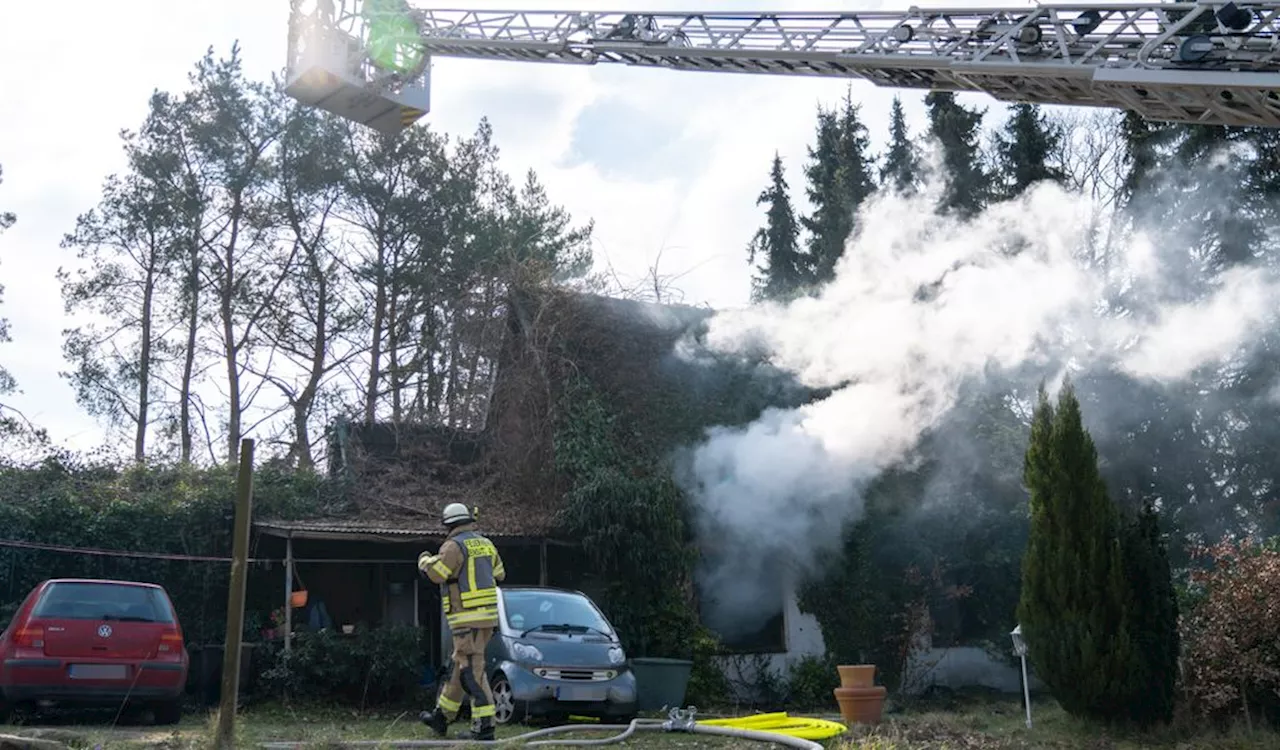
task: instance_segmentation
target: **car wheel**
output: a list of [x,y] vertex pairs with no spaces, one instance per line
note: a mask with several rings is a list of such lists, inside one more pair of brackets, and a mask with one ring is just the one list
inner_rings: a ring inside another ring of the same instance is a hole
[[516,724],[525,718],[525,709],[515,700],[512,686],[504,674],[498,673],[494,678],[491,685],[491,691],[494,699],[495,715],[495,724],[500,725]]
[[153,708],[154,720],[155,725],[173,725],[179,723],[182,717],[182,708],[180,700],[168,701],[156,704]]

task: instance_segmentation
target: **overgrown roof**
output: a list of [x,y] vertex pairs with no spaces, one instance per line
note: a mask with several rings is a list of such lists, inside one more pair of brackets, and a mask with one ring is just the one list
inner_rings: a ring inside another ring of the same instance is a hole
[[[554,423],[558,397],[568,377],[582,377],[601,394],[617,416],[620,433],[630,449],[659,455],[682,443],[693,441],[711,424],[738,424],[754,419],[766,406],[800,402],[807,397],[794,383],[761,363],[701,354],[697,361],[678,355],[677,349],[691,346],[715,311],[683,305],[665,305],[550,289],[513,294],[509,303],[508,334],[502,348],[489,416],[483,433],[469,433],[431,424],[336,424],[330,453],[331,471],[347,473],[355,512],[340,521],[373,529],[394,526],[424,533],[436,531],[440,508],[452,501],[480,507],[483,527],[494,535],[534,537],[554,535],[555,517],[564,495],[554,471]],[[336,519],[316,519],[337,531]]]

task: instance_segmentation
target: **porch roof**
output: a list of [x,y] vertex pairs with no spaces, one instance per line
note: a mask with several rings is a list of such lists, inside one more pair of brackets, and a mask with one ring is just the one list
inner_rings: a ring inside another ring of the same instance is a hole
[[[297,539],[394,543],[441,543],[446,534],[437,521],[425,519],[356,519],[330,518],[303,520],[264,520],[255,522],[254,527],[261,533],[276,537]],[[480,532],[494,539],[515,543],[528,543],[544,541],[555,543],[559,541],[549,535],[525,529],[488,528],[482,515],[478,524]]]

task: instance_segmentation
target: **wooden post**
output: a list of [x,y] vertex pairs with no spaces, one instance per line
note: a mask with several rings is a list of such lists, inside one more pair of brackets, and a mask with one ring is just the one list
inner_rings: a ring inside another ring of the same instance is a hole
[[292,636],[292,613],[293,609],[292,602],[294,571],[292,532],[286,537],[286,553],[285,570],[286,578],[284,608],[284,637],[283,648],[286,653],[290,652]]
[[539,586],[547,586],[549,578],[548,573],[548,550],[546,540],[542,539],[539,543]]
[[234,527],[234,538],[228,599],[225,647],[219,713],[214,745],[217,750],[229,750],[235,746],[234,734],[240,670],[250,529],[252,510],[254,440],[242,439],[240,449]]

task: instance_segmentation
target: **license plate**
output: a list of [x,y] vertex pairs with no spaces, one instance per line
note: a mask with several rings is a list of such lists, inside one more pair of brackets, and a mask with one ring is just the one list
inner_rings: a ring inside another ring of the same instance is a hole
[[606,696],[606,689],[602,687],[586,686],[565,686],[557,688],[557,699],[562,701],[579,702],[596,702],[603,701]]
[[81,665],[70,665],[69,677],[73,679],[116,680],[123,680],[128,679],[128,667],[124,665]]

